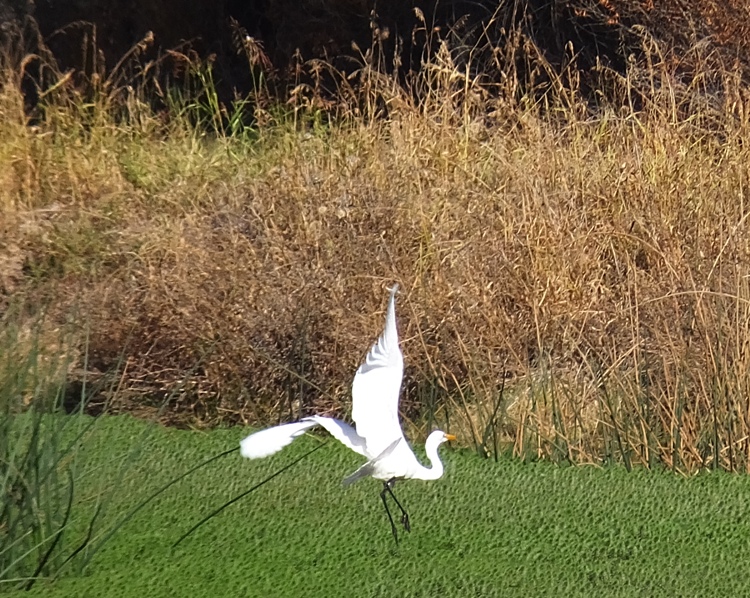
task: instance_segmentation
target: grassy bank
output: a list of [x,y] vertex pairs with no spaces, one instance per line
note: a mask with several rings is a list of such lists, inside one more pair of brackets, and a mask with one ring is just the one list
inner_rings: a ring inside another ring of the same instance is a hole
[[750,466],[749,346],[750,340],[750,253],[747,242],[748,92],[731,72],[707,73],[679,74],[671,62],[654,59],[647,70],[636,65],[624,77],[612,72],[606,101],[596,106],[572,84],[542,94],[487,93],[441,53],[424,70],[420,103],[390,80],[366,70],[356,88],[341,80],[341,98],[325,112],[313,86],[285,107],[256,101],[252,125],[242,124],[240,106],[219,106],[207,65],[186,64],[194,94],[187,97],[161,89],[161,113],[117,76],[92,80],[86,94],[50,66],[43,99],[32,116],[25,111],[20,84],[28,62],[6,58],[0,94],[0,268],[3,305],[24,305],[23,318],[44,305],[52,331],[73,313],[74,328],[89,331],[74,344],[95,377],[117,369],[117,407],[151,414],[169,397],[165,418],[181,424],[256,423],[284,420],[313,412],[346,414],[351,376],[380,326],[387,283],[401,282],[399,317],[407,365],[403,411],[411,430],[423,436],[436,420],[458,432],[480,452],[586,463],[662,464],[684,473],[711,466],[746,472]]
[[[446,478],[433,483],[405,482],[396,488],[412,515],[413,529],[395,549],[374,481],[368,480],[344,490],[339,481],[359,464],[356,456],[333,442],[208,522],[173,550],[169,547],[194,523],[210,511],[319,443],[318,438],[303,438],[273,459],[250,462],[232,454],[178,483],[131,519],[98,553],[83,577],[70,570],[56,583],[39,582],[27,596],[106,596],[179,595],[290,596],[305,594],[380,596],[432,596],[445,592],[486,596],[631,596],[742,595],[748,592],[748,578],[736,555],[747,554],[750,535],[747,499],[750,479],[717,472],[686,479],[661,471],[627,473],[623,468],[577,468],[504,460],[496,463],[479,459],[468,450],[445,450]],[[101,491],[118,479],[115,493],[108,503],[105,518],[112,523],[151,492],[195,464],[236,444],[246,431],[219,429],[204,433],[161,428],[126,416],[101,418],[78,456],[80,476],[72,520],[81,528]],[[133,464],[123,472],[125,459]]]

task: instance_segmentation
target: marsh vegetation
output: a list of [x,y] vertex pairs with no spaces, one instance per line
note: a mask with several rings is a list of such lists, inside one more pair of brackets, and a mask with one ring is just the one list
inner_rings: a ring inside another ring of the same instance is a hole
[[[391,594],[430,557],[436,584],[413,594],[462,589],[481,595],[487,579],[521,595],[542,587],[557,593],[679,594],[709,582],[737,596],[743,578],[728,565],[746,546],[745,480],[704,470],[750,470],[750,247],[749,242],[750,96],[744,71],[697,43],[679,59],[657,41],[643,37],[639,56],[619,69],[599,64],[596,79],[582,79],[575,60],[552,63],[507,41],[504,76],[488,82],[471,61],[488,53],[451,47],[447,38],[425,46],[418,73],[382,68],[383,52],[362,50],[359,68],[345,73],[319,61],[299,64],[300,77],[282,98],[272,93],[259,44],[238,38],[254,80],[253,92],[226,102],[218,94],[211,60],[173,52],[169,74],[161,61],[141,63],[139,44],[112,70],[64,71],[41,41],[11,44],[0,57],[0,302],[3,342],[0,369],[3,588],[84,569],[96,553],[102,563],[87,580],[65,579],[57,587],[74,595],[86,584],[120,583],[140,593],[171,584],[235,583],[255,553],[253,593],[302,566],[324,587],[357,571],[370,594]],[[452,455],[451,483],[410,490],[431,521],[394,564],[381,523],[360,514],[377,506],[365,489],[320,488],[320,471],[345,458],[337,449],[316,452],[311,468],[212,524],[187,552],[167,557],[162,548],[200,509],[275,465],[242,466],[229,460],[144,509],[152,523],[129,514],[139,492],[243,435],[224,426],[272,424],[315,413],[347,417],[350,379],[382,319],[382,291],[395,280],[402,284],[400,330],[407,367],[401,405],[407,436],[419,440],[437,426],[459,435],[466,450]],[[126,417],[88,419],[104,412],[129,414],[207,433],[149,428]],[[645,477],[641,467],[677,472]],[[557,469],[539,461],[592,466]],[[716,547],[707,558],[699,549],[707,541]],[[633,475],[599,466],[619,463]]]

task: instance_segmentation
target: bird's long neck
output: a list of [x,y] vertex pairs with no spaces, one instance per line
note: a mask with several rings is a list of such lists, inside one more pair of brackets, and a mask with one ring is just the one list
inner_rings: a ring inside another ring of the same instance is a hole
[[441,477],[445,471],[441,460],[438,454],[438,444],[430,442],[428,438],[428,441],[425,445],[426,457],[430,463],[430,467],[423,467],[419,478],[427,480],[435,480]]

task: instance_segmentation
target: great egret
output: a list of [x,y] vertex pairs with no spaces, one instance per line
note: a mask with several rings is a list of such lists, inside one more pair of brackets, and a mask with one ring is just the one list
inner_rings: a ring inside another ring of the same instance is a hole
[[394,285],[390,292],[384,330],[356,372],[352,387],[353,406],[351,414],[357,429],[344,422],[333,418],[314,415],[295,422],[281,425],[251,434],[241,441],[241,455],[250,459],[261,458],[274,454],[310,429],[318,425],[324,428],[336,439],[350,449],[366,458],[367,462],[342,481],[345,487],[368,475],[384,483],[380,495],[389,519],[394,539],[398,542],[397,531],[386,498],[388,493],[401,511],[401,522],[406,532],[410,531],[409,515],[392,492],[395,482],[400,479],[436,480],[443,475],[444,469],[438,454],[438,447],[446,441],[455,440],[455,436],[439,431],[432,432],[425,442],[425,453],[432,467],[425,467],[417,459],[406,441],[399,422],[398,403],[403,371],[403,356],[400,350],[395,312],[395,296],[399,285]]

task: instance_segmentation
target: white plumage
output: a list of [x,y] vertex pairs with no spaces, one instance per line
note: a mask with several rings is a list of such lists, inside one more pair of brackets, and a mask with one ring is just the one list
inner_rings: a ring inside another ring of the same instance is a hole
[[425,444],[425,451],[431,467],[426,467],[419,462],[405,439],[399,420],[398,409],[399,395],[403,372],[403,356],[400,350],[395,311],[395,297],[398,286],[394,285],[390,292],[384,330],[356,372],[352,387],[352,415],[356,429],[341,420],[322,416],[310,416],[299,421],[270,428],[252,434],[241,440],[241,455],[250,459],[266,457],[277,452],[316,425],[323,427],[335,438],[350,449],[366,458],[367,462],[343,480],[345,486],[369,475],[385,483],[381,496],[390,520],[394,536],[397,540],[396,530],[384,494],[389,493],[401,510],[403,526],[409,531],[408,516],[391,491],[397,479],[413,479],[433,480],[442,477],[444,469],[438,455],[438,448],[442,443],[456,438],[439,430],[431,433]]

